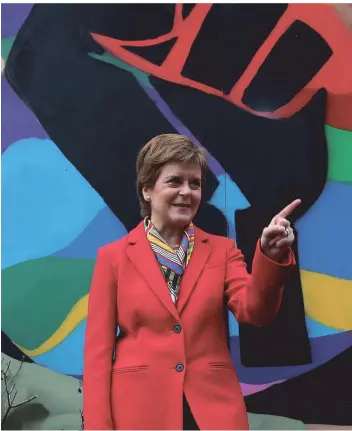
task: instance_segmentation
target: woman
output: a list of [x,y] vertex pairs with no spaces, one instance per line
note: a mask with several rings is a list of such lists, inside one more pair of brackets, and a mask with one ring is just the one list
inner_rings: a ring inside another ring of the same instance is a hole
[[[290,245],[295,239],[287,217],[300,203],[299,199],[293,202],[278,214],[264,230],[256,248],[251,275],[247,272],[243,256],[232,240],[206,233],[191,224],[200,204],[207,165],[205,151],[184,136],[169,134],[155,137],[142,148],[137,159],[137,187],[143,221],[126,236],[99,249],[90,292],[84,356],[84,411],[85,429],[248,429],[248,421],[243,397],[227,346],[227,330],[223,313],[224,300],[238,321],[260,326],[269,324],[274,318],[280,306],[283,285],[295,261]],[[116,338],[117,324],[122,333]]]

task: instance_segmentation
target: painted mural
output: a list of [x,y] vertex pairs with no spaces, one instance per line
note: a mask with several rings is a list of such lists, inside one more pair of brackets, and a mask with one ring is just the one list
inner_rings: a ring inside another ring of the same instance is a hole
[[229,345],[249,411],[293,418],[309,423],[351,425],[351,392],[346,377],[352,370],[352,271],[350,245],[352,241],[352,106],[352,32],[333,5],[271,4],[145,4],[141,5],[53,4],[2,4],[2,12],[2,298],[2,329],[7,340],[2,349],[11,356],[12,343],[36,364],[79,379],[82,375],[84,331],[90,282],[98,247],[123,236],[139,222],[138,201],[135,192],[135,160],[139,147],[158,133],[183,133],[208,150],[210,166],[204,201],[196,223],[209,232],[234,237],[249,263],[258,237],[271,216],[293,199],[302,198],[302,207],[291,221],[298,237],[294,249],[299,265],[285,287],[284,301],[276,322],[269,328],[259,329],[240,324],[229,314]]

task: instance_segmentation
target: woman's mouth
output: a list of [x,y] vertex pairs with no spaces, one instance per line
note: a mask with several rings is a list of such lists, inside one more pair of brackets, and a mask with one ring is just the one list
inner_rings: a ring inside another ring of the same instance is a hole
[[174,206],[180,208],[189,208],[192,206],[189,204],[171,204]]

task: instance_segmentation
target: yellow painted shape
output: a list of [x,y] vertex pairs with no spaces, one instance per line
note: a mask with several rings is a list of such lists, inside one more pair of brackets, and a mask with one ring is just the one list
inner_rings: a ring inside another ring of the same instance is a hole
[[26,355],[31,357],[40,355],[45,353],[52,349],[62,342],[82,321],[86,318],[88,310],[88,294],[79,299],[60,326],[51,337],[38,347],[34,349],[29,350],[17,345],[18,348],[23,351]]
[[327,275],[309,271],[301,270],[301,279],[306,315],[316,321],[324,325],[335,329],[344,330],[352,330],[352,280],[346,280],[333,277]]
[[[342,330],[352,330],[352,280],[345,280],[318,273],[302,270],[300,270],[306,315],[319,323],[332,328]],[[88,308],[88,294],[77,301],[64,321],[51,337],[38,347],[34,349],[29,350],[17,345],[25,354],[31,357],[37,356],[45,353],[52,349],[62,342],[87,316]]]

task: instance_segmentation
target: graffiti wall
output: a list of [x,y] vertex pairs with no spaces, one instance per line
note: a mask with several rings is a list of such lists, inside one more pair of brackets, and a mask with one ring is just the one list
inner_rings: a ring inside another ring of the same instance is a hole
[[283,305],[274,324],[263,330],[240,324],[229,314],[229,346],[249,412],[282,416],[313,424],[352,425],[351,392],[347,377],[352,372],[352,270],[350,245],[352,241],[352,78],[352,34],[343,10],[330,5],[274,4],[108,4],[2,4],[2,12],[2,266],[2,309],[3,351],[14,358],[22,351],[28,360],[59,373],[80,378],[89,287],[98,247],[121,237],[140,221],[135,185],[135,161],[138,150],[150,138],[161,133],[182,133],[192,138],[208,152],[210,167],[202,205],[195,224],[207,231],[234,238],[250,264],[258,236],[274,214],[296,197],[303,199],[301,207],[291,220],[298,238],[294,247],[298,265],[284,289]]

